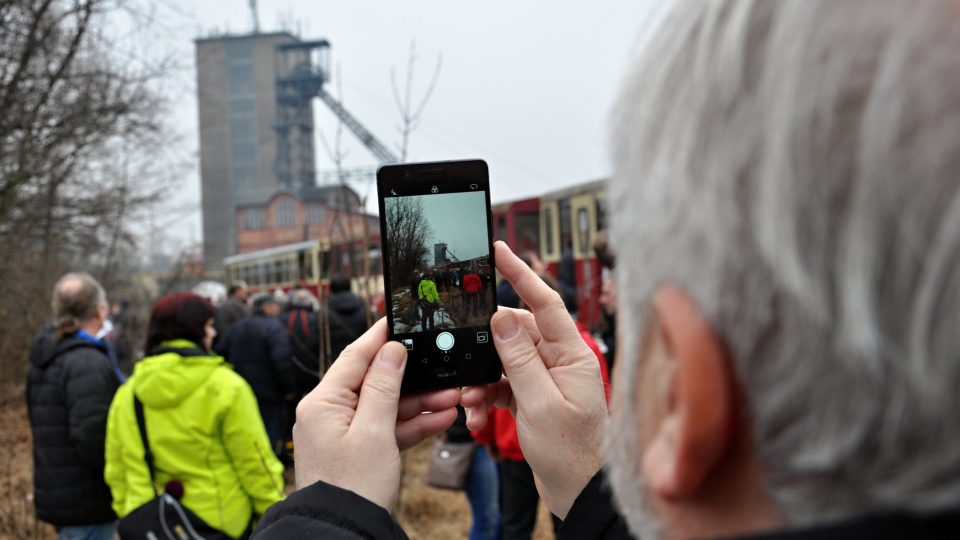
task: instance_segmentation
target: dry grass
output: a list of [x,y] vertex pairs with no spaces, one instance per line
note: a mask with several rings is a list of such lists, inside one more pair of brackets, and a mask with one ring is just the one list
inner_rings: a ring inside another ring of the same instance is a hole
[[[10,392],[0,405],[0,452],[3,456],[0,473],[0,539],[54,539],[56,535],[52,527],[36,520],[32,502],[32,463],[30,430],[22,388]],[[471,513],[465,494],[459,491],[440,490],[426,486],[424,482],[430,459],[432,441],[427,441],[404,454],[403,486],[394,515],[412,540],[446,540],[467,538],[471,520]],[[554,538],[548,513],[541,503],[534,539],[545,540]],[[292,483],[292,474],[287,474],[287,480]]]
[[0,406],[0,453],[3,457],[0,481],[0,539],[52,539],[56,537],[53,527],[37,521],[35,517],[32,500],[32,454],[31,438],[24,397],[24,388],[20,386],[7,394]]
[[[403,486],[398,504],[395,510],[395,517],[412,540],[443,540],[467,538],[471,522],[471,511],[464,492],[437,489],[427,486],[424,482],[429,464],[432,445],[432,441],[427,441],[408,451],[404,456]],[[545,507],[541,504],[539,510],[537,523],[533,538],[537,540],[548,540],[554,538],[550,517]]]

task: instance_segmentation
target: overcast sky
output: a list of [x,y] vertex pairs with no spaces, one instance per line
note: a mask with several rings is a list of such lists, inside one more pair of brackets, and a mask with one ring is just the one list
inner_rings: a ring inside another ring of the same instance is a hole
[[[332,68],[341,74],[344,106],[384,143],[396,148],[398,115],[391,88],[391,68],[403,80],[411,40],[416,40],[418,57],[413,86],[414,97],[422,95],[439,54],[443,63],[436,88],[410,143],[410,161],[482,158],[489,163],[493,203],[530,196],[609,175],[606,120],[632,49],[650,15],[654,0],[575,1],[571,0],[487,0],[480,2],[441,0],[314,0],[309,2],[285,0],[259,0],[261,31],[295,29],[304,38],[326,38],[331,42]],[[174,53],[181,66],[167,85],[176,105],[172,118],[183,139],[183,153],[196,160],[198,142],[193,38],[224,32],[247,33],[253,28],[248,0],[157,0],[147,38],[141,40],[143,57]],[[170,246],[201,240],[198,163],[169,203],[164,216]],[[376,159],[346,131],[343,136],[347,167],[376,166]],[[316,127],[332,137],[336,123],[332,114],[319,102],[315,103]],[[317,145],[318,171],[333,168],[318,140]],[[361,196],[376,190],[360,185]]]
[[445,243],[456,258],[464,261],[489,255],[487,234],[485,194],[481,192],[465,192],[422,196],[424,216],[431,228],[432,236],[427,239],[428,263],[432,266],[434,259],[434,243]]

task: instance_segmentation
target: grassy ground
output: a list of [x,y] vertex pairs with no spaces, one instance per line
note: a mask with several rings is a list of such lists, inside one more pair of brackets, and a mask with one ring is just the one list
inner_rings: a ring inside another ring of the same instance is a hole
[[52,539],[56,537],[53,528],[35,520],[32,502],[32,455],[31,438],[22,388],[10,392],[0,405],[0,461],[0,516],[0,539]]
[[[424,484],[430,460],[432,442],[427,441],[408,451],[404,457],[403,487],[399,503],[395,511],[395,516],[412,540],[433,540],[467,538],[471,520],[471,512],[464,492],[435,489]],[[541,503],[539,510],[537,523],[533,538],[537,540],[545,540],[554,538],[549,513]]]
[[[53,528],[35,520],[32,502],[32,470],[31,439],[22,388],[9,393],[0,404],[0,496],[0,539],[52,539],[56,536]],[[429,463],[432,442],[428,441],[405,453],[404,460],[403,488],[394,514],[412,540],[442,540],[466,538],[471,522],[471,514],[464,492],[434,489],[425,485],[424,481]],[[549,515],[541,504],[534,539],[545,540],[553,538]],[[288,481],[292,481],[292,475],[287,474]]]

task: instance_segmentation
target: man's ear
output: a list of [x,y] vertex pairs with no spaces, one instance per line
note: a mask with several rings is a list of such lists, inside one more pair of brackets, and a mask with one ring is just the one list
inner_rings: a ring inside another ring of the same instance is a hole
[[732,429],[735,423],[733,378],[726,350],[687,293],[678,287],[666,286],[656,292],[653,303],[656,323],[651,338],[656,341],[650,349],[650,354],[661,358],[646,358],[653,372],[645,375],[657,379],[655,395],[641,398],[659,400],[655,407],[659,411],[657,425],[650,428],[652,436],[644,452],[642,465],[645,480],[652,491],[664,499],[681,499],[695,496],[707,477],[721,462],[732,444]]

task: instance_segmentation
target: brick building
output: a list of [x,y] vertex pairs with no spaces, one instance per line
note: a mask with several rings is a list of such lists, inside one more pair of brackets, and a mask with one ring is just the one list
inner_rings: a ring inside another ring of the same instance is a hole
[[[297,193],[291,190],[279,190],[261,202],[249,202],[237,205],[235,215],[237,253],[244,253],[313,239],[330,240],[334,245],[362,240],[364,232],[364,219],[367,223],[370,242],[379,243],[379,222],[376,216],[358,213],[356,209],[360,207],[360,198],[350,187],[334,186],[301,188]],[[351,213],[345,209],[355,209]]]

